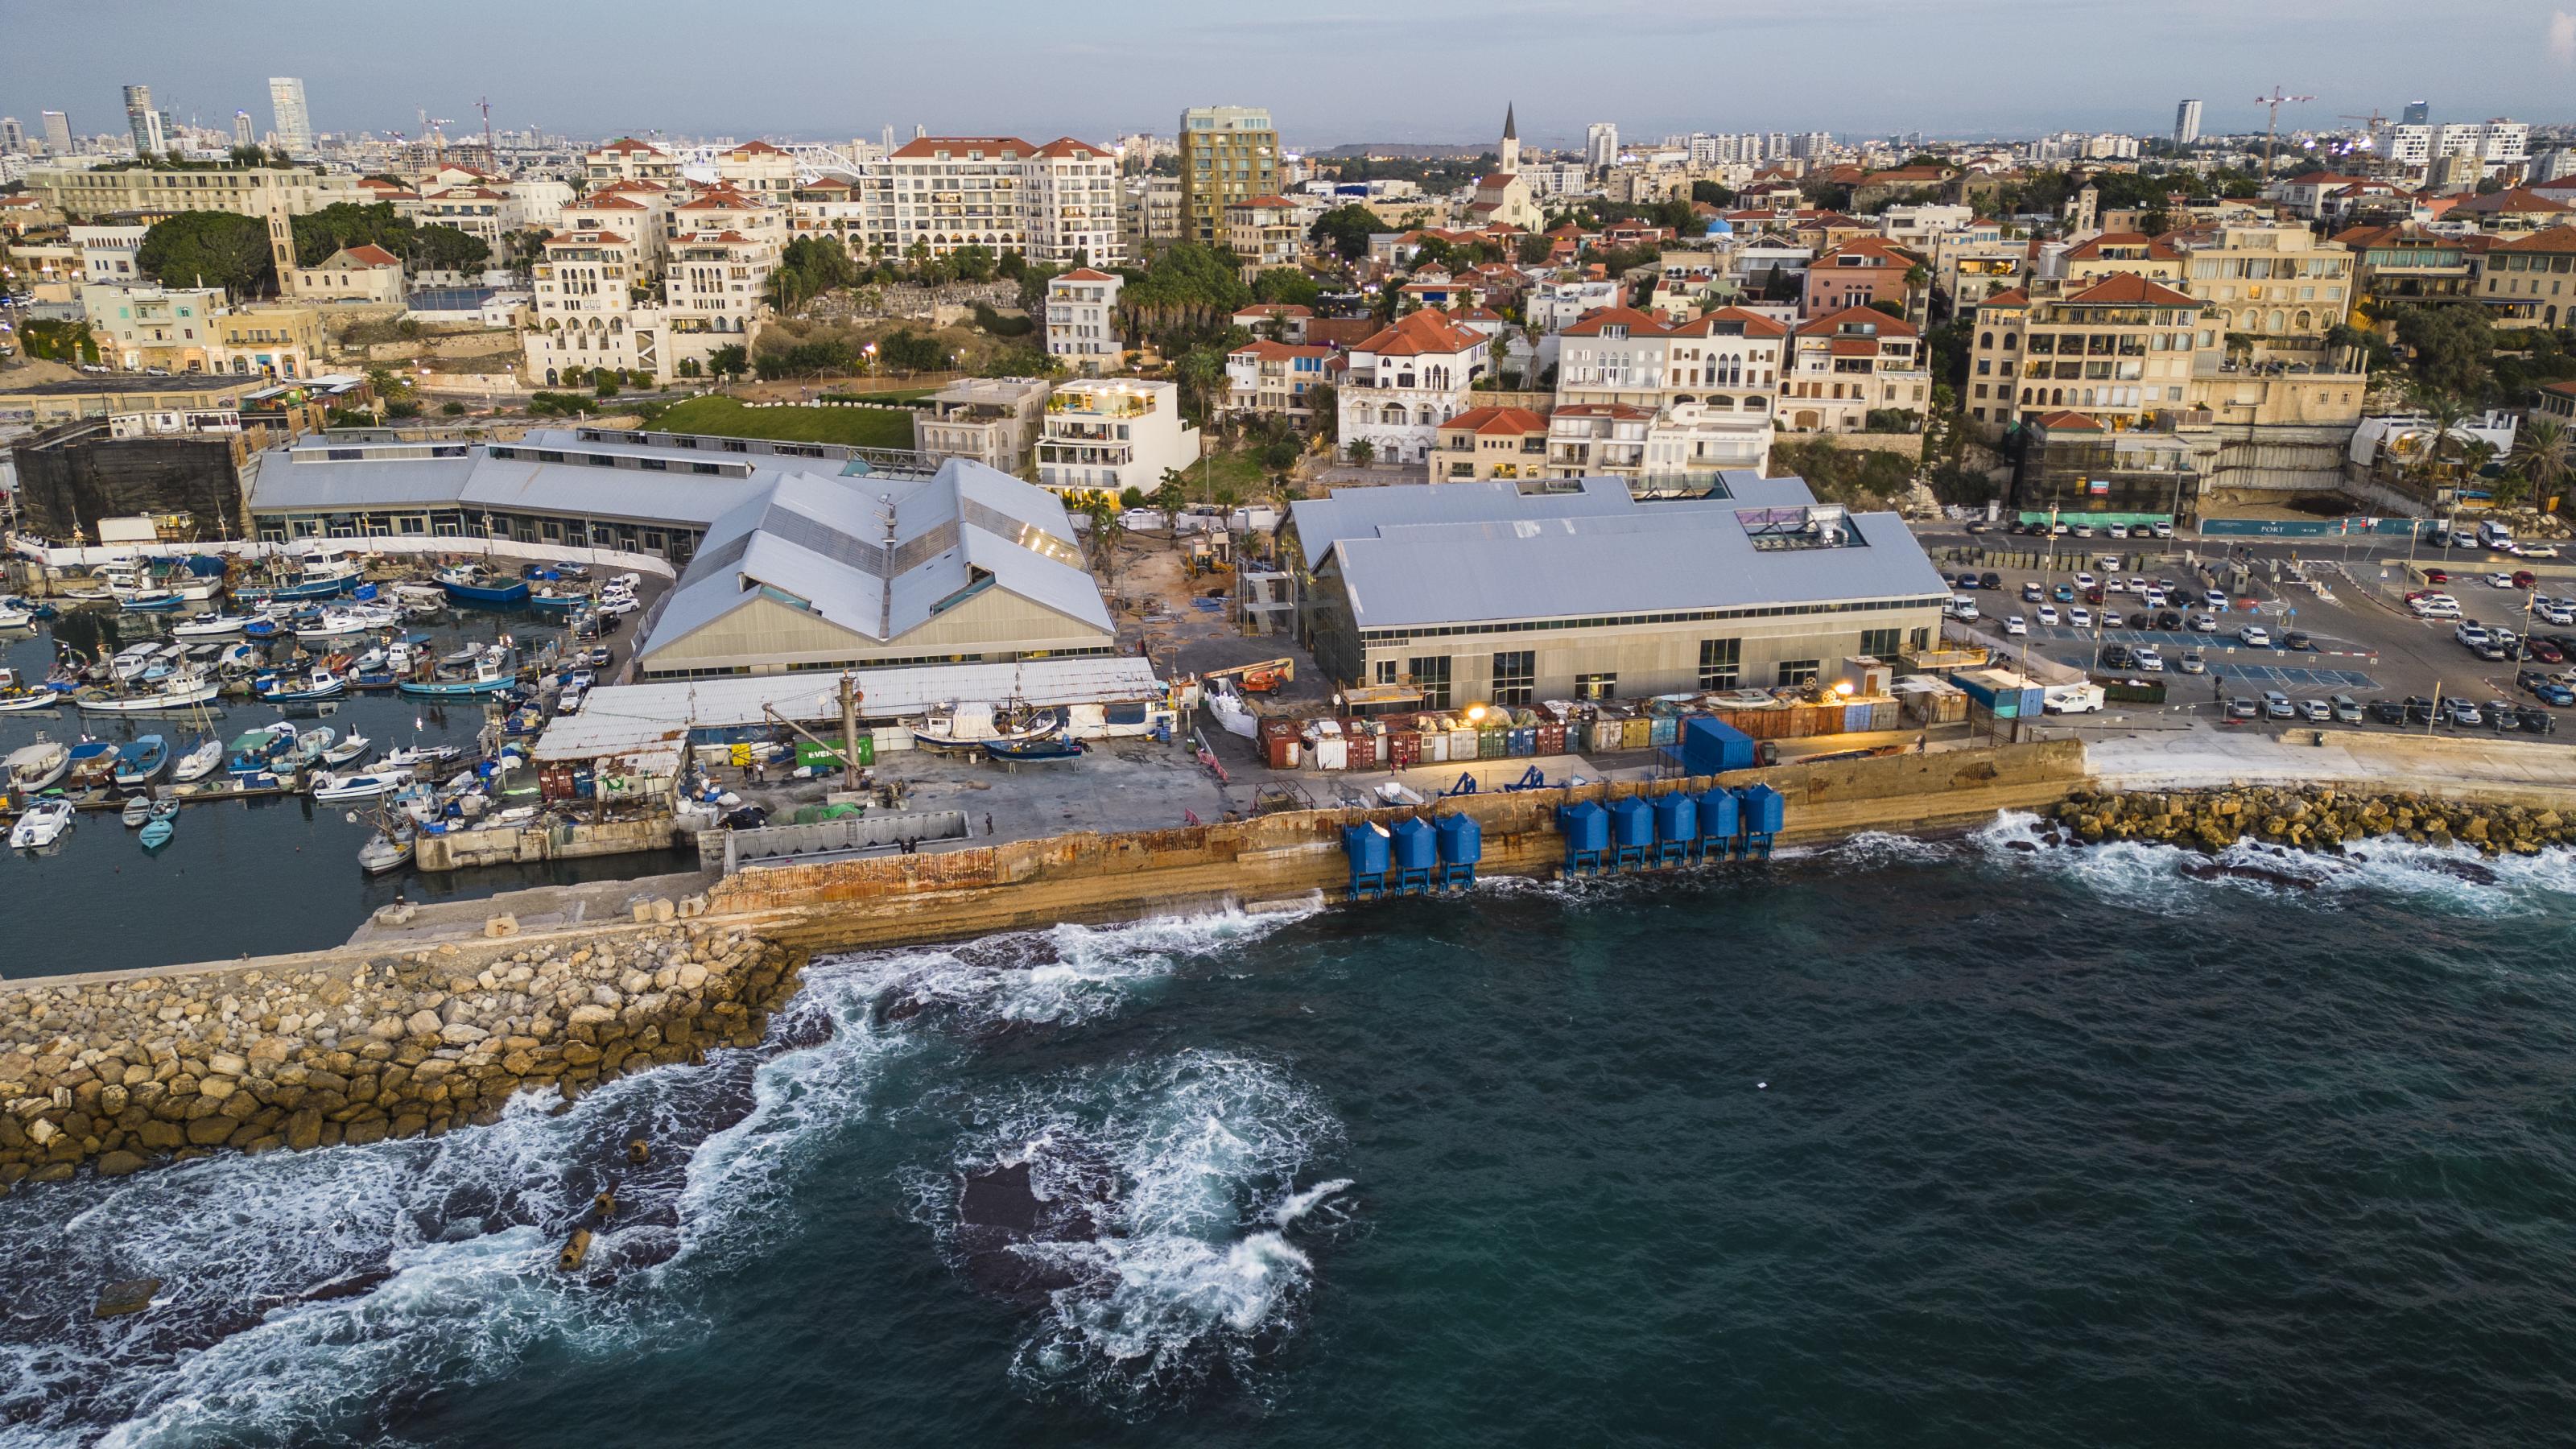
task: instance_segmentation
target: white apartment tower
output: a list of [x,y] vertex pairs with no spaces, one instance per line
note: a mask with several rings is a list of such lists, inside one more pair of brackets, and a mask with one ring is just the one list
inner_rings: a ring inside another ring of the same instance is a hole
[[2200,137],[2203,102],[2195,98],[2180,101],[2177,110],[2173,136],[2176,147],[2186,147],[2195,143]]
[[1619,150],[1618,132],[1615,123],[1590,123],[1587,129],[1585,163],[1588,170],[1595,172],[1605,171],[1616,164]]
[[123,94],[132,143],[138,157],[158,156],[167,149],[160,114],[153,106],[149,85],[136,84],[123,87]]
[[47,153],[53,156],[69,156],[72,151],[72,140],[66,112],[47,110],[41,113],[42,132]]
[[314,138],[310,123],[303,82],[300,78],[270,77],[269,83],[278,143],[293,155],[308,155],[314,150]]

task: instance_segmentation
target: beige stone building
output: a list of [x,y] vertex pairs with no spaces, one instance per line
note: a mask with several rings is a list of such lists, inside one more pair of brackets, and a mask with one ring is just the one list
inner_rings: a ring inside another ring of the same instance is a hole
[[1182,114],[1178,131],[1181,238],[1216,245],[1225,240],[1225,207],[1231,202],[1278,193],[1279,140],[1269,112],[1260,108],[1220,106],[1190,108]]
[[1017,477],[1030,473],[1050,388],[1045,381],[1031,378],[959,379],[932,395],[929,407],[915,412],[913,420],[914,449],[940,457],[964,458]]
[[1303,249],[1304,231],[1298,224],[1295,203],[1277,195],[1262,195],[1229,202],[1225,208],[1225,243],[1239,259],[1241,277],[1247,284],[1269,269],[1297,269]]
[[1777,413],[1777,425],[1790,432],[1859,432],[1872,412],[1898,410],[1924,414],[1930,407],[1930,379],[1915,326],[1874,309],[1860,308],[1828,315],[1802,325],[1792,334]]
[[337,203],[364,204],[370,199],[355,176],[301,168],[210,165],[185,167],[124,166],[95,169],[38,168],[28,173],[28,191],[46,206],[75,217],[132,214],[155,218],[191,211],[220,211],[264,217],[275,205],[291,215],[307,214]]
[[1527,409],[1503,405],[1470,409],[1440,424],[1429,468],[1434,483],[1546,477],[1551,420]]
[[2311,353],[2322,348],[2325,333],[2347,321],[2354,290],[2355,257],[2343,244],[2320,240],[2302,226],[2228,226],[2173,235],[2168,240],[2186,256],[2186,266],[2179,286],[2202,304],[2200,346],[2224,350],[2230,333],[2250,339],[2256,357],[2278,352]]

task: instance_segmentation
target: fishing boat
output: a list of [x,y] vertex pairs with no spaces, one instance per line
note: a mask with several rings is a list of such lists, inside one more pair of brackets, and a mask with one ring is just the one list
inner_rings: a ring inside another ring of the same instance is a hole
[[146,787],[170,766],[171,754],[167,740],[162,734],[153,733],[140,736],[122,747],[118,752],[113,774],[114,781],[121,789],[138,790]]
[[379,768],[390,769],[417,770],[452,763],[462,752],[454,746],[424,746],[417,743],[388,752],[379,763]]
[[408,779],[400,772],[371,771],[346,774],[323,772],[315,774],[311,787],[312,798],[319,802],[372,799],[400,788]]
[[7,781],[11,790],[23,796],[31,796],[52,786],[66,775],[70,766],[70,749],[63,744],[40,739],[11,753],[6,760]]
[[50,620],[57,617],[58,610],[52,603],[40,600],[31,600],[21,596],[0,596],[0,606],[13,611],[24,612],[33,620]]
[[292,750],[282,753],[288,764],[312,765],[319,762],[323,756],[337,741],[337,731],[331,727],[318,725],[303,729],[297,737]]
[[251,620],[251,616],[229,614],[219,610],[193,615],[173,626],[172,633],[176,638],[208,638],[240,634]]
[[360,604],[347,607],[325,608],[309,623],[299,621],[294,632],[299,639],[314,640],[350,637],[376,630],[394,627],[402,622],[400,612],[388,605]]
[[220,769],[225,757],[224,743],[219,739],[209,734],[178,756],[172,776],[179,783],[191,783],[205,778]]
[[10,847],[18,849],[42,848],[54,844],[73,824],[76,811],[68,801],[53,800],[38,803],[17,821],[9,837]]
[[987,743],[1015,744],[1046,738],[1061,729],[1061,718],[1052,711],[1028,716],[1015,722],[998,719],[993,706],[980,701],[934,707],[924,724],[913,730],[916,746],[929,750],[974,753]]
[[363,872],[369,875],[380,875],[399,868],[412,859],[416,849],[417,827],[411,819],[385,809],[381,801],[372,818],[376,830],[356,853]]
[[188,709],[212,701],[220,691],[220,684],[210,676],[195,674],[173,674],[146,691],[122,694],[95,689],[81,690],[72,697],[83,712],[115,714],[145,714]]
[[68,783],[74,789],[85,790],[105,786],[112,781],[117,749],[112,741],[84,740],[71,747]]
[[238,780],[268,772],[274,759],[285,750],[292,747],[297,734],[295,726],[283,720],[265,727],[247,732],[230,742],[227,771]]
[[461,665],[442,664],[440,675],[428,680],[407,680],[398,685],[399,692],[408,696],[437,698],[468,697],[502,693],[515,683],[515,669],[510,667],[508,652],[495,645],[475,650],[471,662]]
[[329,669],[317,668],[301,675],[284,675],[258,690],[259,698],[272,703],[310,702],[338,698],[348,689],[347,681]]
[[436,572],[434,580],[450,600],[460,603],[488,606],[521,605],[529,599],[531,591],[526,581],[493,574],[478,565],[469,563]]
[[117,597],[118,607],[125,612],[144,613],[158,613],[173,612],[185,607],[190,601],[176,591],[153,587],[145,587]]
[[1051,763],[1077,759],[1085,753],[1086,747],[1077,739],[1043,738],[1020,741],[989,740],[981,742],[981,750],[992,760],[1010,763],[1028,762]]
[[0,667],[0,713],[13,713],[53,707],[60,702],[59,691],[30,683],[14,670]]
[[156,816],[142,825],[139,840],[142,848],[148,852],[156,851],[170,843],[175,835],[175,820],[166,816]]
[[540,611],[567,613],[585,606],[592,602],[587,591],[561,585],[549,585],[532,591],[527,600],[530,607]]
[[331,745],[323,751],[320,757],[323,764],[334,767],[350,764],[359,760],[372,749],[373,743],[369,738],[353,731],[347,738]]
[[35,619],[34,613],[14,600],[0,600],[0,631],[31,627]]

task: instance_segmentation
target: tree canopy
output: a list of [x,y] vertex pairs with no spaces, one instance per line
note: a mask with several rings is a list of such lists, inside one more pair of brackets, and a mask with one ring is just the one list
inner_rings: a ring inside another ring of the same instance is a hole
[[136,270],[155,281],[174,287],[220,287],[237,294],[274,294],[278,286],[263,219],[214,210],[182,213],[155,224],[146,234],[136,254]]
[[1251,285],[1254,300],[1269,303],[1312,306],[1320,294],[1320,286],[1301,271],[1291,268],[1271,268],[1260,273]]
[[1347,204],[1325,212],[1310,229],[1310,238],[1320,244],[1329,245],[1346,261],[1355,261],[1367,255],[1370,235],[1387,229],[1385,224],[1374,212],[1363,206]]
[[390,203],[363,204],[339,203],[291,219],[298,265],[313,267],[344,247],[373,244],[401,258],[415,268],[454,271],[479,271],[490,257],[487,243],[457,228],[439,224],[419,225],[397,214]]

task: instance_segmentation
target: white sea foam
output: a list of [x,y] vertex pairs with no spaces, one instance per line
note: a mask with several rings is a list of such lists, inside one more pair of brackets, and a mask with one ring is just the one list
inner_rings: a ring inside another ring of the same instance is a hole
[[[11,1331],[0,1355],[0,1449],[97,1441],[124,1445],[345,1440],[373,1435],[407,1395],[484,1383],[512,1372],[534,1349],[612,1356],[705,1331],[686,1314],[688,1277],[724,1272],[765,1250],[787,1216],[777,1212],[830,1135],[866,1129],[885,1068],[898,1055],[1004,1024],[1077,1024],[1117,1010],[1185,959],[1259,938],[1298,918],[1285,912],[1166,919],[1113,928],[1065,927],[943,951],[888,952],[819,962],[773,1025],[772,1041],[812,1044],[713,1054],[706,1068],[666,1068],[605,1083],[568,1109],[522,1095],[495,1125],[359,1148],[214,1158],[112,1181],[81,1179],[0,1200],[0,1238],[12,1246]],[[1209,1110],[1163,1149],[1217,1173],[1262,1176],[1284,1156],[1249,1098],[1185,1088],[1174,1102],[1206,1094]],[[556,1271],[552,1255],[639,1134],[656,1143],[655,1165],[622,1181],[620,1215],[594,1239],[592,1264],[612,1263],[658,1236],[667,1261],[597,1281]],[[1136,1323],[1151,1317],[1162,1285],[1191,1279],[1183,1244],[1129,1240]],[[1269,1276],[1304,1274],[1294,1247],[1233,1243],[1203,1238],[1247,1295]],[[1145,1215],[1210,1232],[1226,1194],[1213,1188],[1197,1217],[1180,1205],[1185,1176],[1147,1174]],[[165,1280],[152,1312],[97,1321],[88,1310],[99,1285],[141,1275]],[[919,987],[957,1012],[956,1022],[884,1020],[886,1000]],[[1228,1324],[1261,1310],[1240,1296],[1217,1319]],[[311,1291],[336,1282],[351,1293],[315,1301]],[[1292,1133],[1327,1134],[1291,1112]]]
[[1283,1228],[1291,1226],[1324,1201],[1349,1190],[1355,1185],[1351,1178],[1333,1178],[1292,1194],[1271,1213],[1271,1221]]

